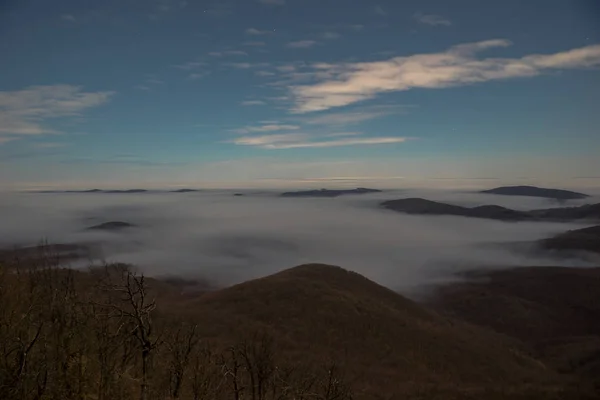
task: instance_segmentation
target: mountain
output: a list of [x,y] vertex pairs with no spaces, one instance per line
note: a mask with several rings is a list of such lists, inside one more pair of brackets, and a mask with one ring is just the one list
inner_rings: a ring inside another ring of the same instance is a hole
[[583,199],[589,197],[588,195],[581,193],[566,190],[543,188],[532,186],[507,186],[481,191],[480,193],[503,195],[539,197],[553,199],[567,200],[576,199]]
[[41,244],[43,245],[14,248],[8,248],[0,249],[0,264],[4,263],[10,265],[21,263],[47,263],[48,258],[54,262],[68,262],[88,258],[92,255],[93,251],[92,247],[84,244]]
[[365,188],[357,188],[355,189],[346,189],[332,190],[328,189],[312,190],[305,191],[285,192],[279,196],[286,197],[337,197],[343,195],[358,194],[377,193],[381,192],[381,190]]
[[134,193],[143,193],[148,192],[148,190],[142,189],[128,189],[126,190],[104,190],[100,192],[105,193],[114,194],[118,194],[125,193],[123,194]]
[[534,219],[526,212],[521,212],[494,205],[488,205],[470,208],[433,201],[420,198],[408,198],[404,199],[386,201],[381,204],[384,208],[399,212],[410,214],[429,215],[449,215],[502,220],[509,221],[520,221]]
[[412,398],[419,393],[428,393],[429,398],[477,398],[485,392],[490,399],[501,386],[511,387],[513,394],[523,394],[534,387],[538,398],[546,398],[538,390],[545,392],[561,381],[553,372],[529,356],[520,342],[475,326],[439,315],[396,293],[373,282],[358,274],[333,266],[313,264],[300,266],[269,276],[210,293],[175,308],[200,318],[206,336],[222,341],[227,337],[239,337],[249,330],[266,330],[275,337],[288,356],[308,363],[323,357],[341,358],[350,375],[356,377],[357,390],[363,394],[362,398]]
[[580,206],[576,207],[565,207],[524,211],[519,211],[495,205],[485,205],[471,208],[443,203],[420,198],[408,198],[381,202],[380,206],[390,210],[409,214],[430,215],[448,215],[490,219],[509,221],[549,221],[560,222],[578,220],[600,221],[600,203]]
[[540,241],[541,246],[546,249],[565,251],[587,251],[595,253],[600,253],[600,226],[594,226],[576,230],[571,230],[548,239]]
[[462,280],[441,286],[430,298],[429,304],[440,312],[519,339],[529,345],[535,356],[562,373],[576,374],[600,384],[600,268],[548,267],[522,267],[508,270],[471,272]]
[[97,230],[114,231],[118,231],[123,230],[129,228],[135,227],[135,225],[126,222],[118,221],[110,221],[112,222],[108,222],[93,226],[87,228],[87,230]]
[[170,192],[175,193],[186,193],[193,192],[197,192],[200,190],[194,189],[185,189],[185,188],[183,189],[173,190]]
[[574,220],[600,220],[600,203],[590,204],[575,207],[563,207],[546,209],[542,209],[529,211],[529,214],[538,219],[557,221]]

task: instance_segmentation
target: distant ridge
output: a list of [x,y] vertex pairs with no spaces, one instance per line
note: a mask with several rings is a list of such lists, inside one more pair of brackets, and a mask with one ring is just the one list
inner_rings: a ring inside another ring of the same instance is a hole
[[91,190],[49,190],[39,192],[41,193],[101,193],[116,194],[125,193],[123,194],[132,193],[144,193],[149,191],[145,189],[136,189],[114,190],[89,189]]
[[480,193],[516,196],[523,196],[538,197],[563,200],[582,199],[589,197],[589,195],[572,191],[557,189],[543,188],[532,186],[507,186],[486,190],[480,191]]
[[114,231],[118,231],[123,230],[129,228],[135,227],[135,225],[126,222],[118,221],[110,221],[112,222],[108,222],[93,226],[92,226],[86,229],[89,230],[97,230]]
[[441,316],[400,295],[358,274],[338,267],[319,264],[310,264],[296,267],[265,277],[206,294],[198,299],[186,304],[188,312],[201,318],[209,335],[222,340],[228,335],[238,336],[250,327],[271,332],[288,352],[310,361],[312,356],[317,360],[324,355],[342,357],[350,374],[361,373],[357,389],[379,395],[383,398],[414,398],[398,394],[422,390],[424,384],[437,387],[438,398],[458,399],[463,386],[494,386],[512,385],[518,392],[523,382],[535,382],[542,387],[552,383],[553,373],[522,351],[521,344],[501,335]]
[[185,189],[172,190],[169,192],[176,193],[186,193],[192,192],[196,192],[200,191],[196,189],[191,189],[183,188]]
[[433,201],[421,198],[408,198],[382,202],[380,205],[387,209],[408,214],[429,215],[449,215],[509,221],[555,221],[557,222],[579,220],[585,220],[600,221],[600,203],[580,206],[576,207],[565,207],[542,209],[527,211],[519,211],[495,205],[485,205],[472,208],[438,202]]
[[355,189],[329,189],[311,190],[305,191],[285,192],[280,195],[283,197],[337,197],[342,195],[361,194],[373,193],[377,193],[381,192],[381,190],[365,188],[357,188]]
[[526,212],[521,212],[495,205],[488,205],[471,208],[454,205],[418,198],[408,198],[406,199],[393,200],[380,203],[383,207],[391,210],[409,214],[430,215],[448,215],[501,220],[508,221],[521,221],[535,219]]
[[585,251],[596,253],[600,253],[600,226],[593,226],[587,228],[571,230],[548,239],[542,240],[540,243],[544,249],[558,250]]

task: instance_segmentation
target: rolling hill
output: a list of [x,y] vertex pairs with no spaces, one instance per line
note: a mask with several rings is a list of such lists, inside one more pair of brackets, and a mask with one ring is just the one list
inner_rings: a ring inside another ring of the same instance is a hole
[[475,398],[485,392],[492,398],[507,398],[506,387],[513,394],[547,397],[558,390],[556,383],[561,381],[552,371],[530,356],[521,342],[457,320],[441,316],[396,293],[357,274],[338,267],[314,264],[301,266],[264,278],[251,281],[204,295],[199,299],[190,301],[180,308],[204,321],[205,335],[216,340],[239,336],[249,329],[261,329],[269,331],[277,338],[289,357],[304,361],[321,358],[325,355],[343,359],[351,375],[358,379],[356,389],[367,398],[387,398],[395,396],[415,396],[420,392],[443,398]]
[[354,189],[329,189],[311,190],[305,191],[285,192],[280,195],[282,197],[328,197],[328,198],[341,196],[343,195],[360,194],[377,193],[381,192],[381,190],[365,188],[358,188]]
[[420,198],[408,198],[404,199],[391,200],[380,203],[381,207],[394,211],[408,214],[427,215],[447,215],[468,217],[500,220],[505,221],[549,221],[558,222],[580,220],[600,221],[600,203],[594,204],[584,205],[576,207],[563,207],[525,211],[519,211],[495,205],[486,205],[474,207],[466,207],[438,202]]
[[600,384],[600,300],[600,268],[530,267],[488,272],[471,272],[466,281],[448,284],[437,289],[429,304],[441,312],[519,339],[528,344],[536,356],[559,372],[582,375]]
[[507,186],[486,190],[480,191],[480,193],[514,196],[521,196],[538,197],[562,200],[583,199],[589,197],[588,195],[581,193],[566,190],[543,188],[532,186]]

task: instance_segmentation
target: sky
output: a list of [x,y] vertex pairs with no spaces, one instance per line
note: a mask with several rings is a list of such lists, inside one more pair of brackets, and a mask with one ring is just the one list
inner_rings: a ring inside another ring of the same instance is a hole
[[0,189],[163,187],[297,187],[372,186],[377,187],[498,186],[505,183],[560,185],[566,187],[600,187],[600,112],[600,3],[590,0],[421,1],[373,0],[234,0],[214,1],[170,0],[121,0],[85,1],[0,0]]

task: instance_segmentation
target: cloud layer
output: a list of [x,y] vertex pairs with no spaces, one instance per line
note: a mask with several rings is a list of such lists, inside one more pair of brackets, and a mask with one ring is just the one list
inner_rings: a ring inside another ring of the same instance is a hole
[[[15,244],[34,244],[45,237],[53,243],[82,242],[102,243],[103,254],[109,261],[133,262],[151,275],[173,274],[192,278],[201,277],[226,285],[262,276],[303,263],[320,262],[339,265],[366,275],[389,287],[404,288],[447,278],[449,272],[465,269],[531,265],[572,265],[578,261],[529,257],[496,245],[504,243],[537,240],[578,226],[569,224],[525,223],[507,223],[466,218],[409,216],[378,209],[377,202],[395,198],[421,196],[470,206],[495,202],[503,205],[535,208],[549,205],[540,199],[517,199],[479,195],[465,192],[404,190],[379,194],[331,199],[292,199],[276,197],[276,193],[247,193],[242,197],[234,197],[232,192],[209,191],[186,194],[163,193],[136,195],[56,194],[18,194],[2,196],[0,200],[0,247]],[[137,224],[137,228],[121,233],[91,232],[84,229],[99,223],[117,220]]]
[[518,58],[478,57],[478,52],[500,47],[507,47],[511,45],[508,40],[496,39],[454,46],[443,52],[396,57],[386,61],[326,64],[318,63],[310,66],[308,72],[297,73],[293,72],[288,75],[293,80],[307,80],[311,83],[290,86],[290,93],[294,100],[293,113],[304,113],[324,110],[344,106],[373,98],[382,93],[402,91],[418,88],[443,88],[477,83],[494,80],[535,76],[552,69],[571,69],[596,67],[600,65],[600,45],[593,45],[558,53],[544,55],[540,54],[529,55]]
[[0,92],[0,137],[12,135],[38,135],[58,132],[45,124],[46,121],[58,118],[79,116],[86,110],[106,103],[114,93],[109,91],[97,92],[84,92],[79,86],[65,85],[51,85],[49,86],[34,86],[18,91],[8,91]]

